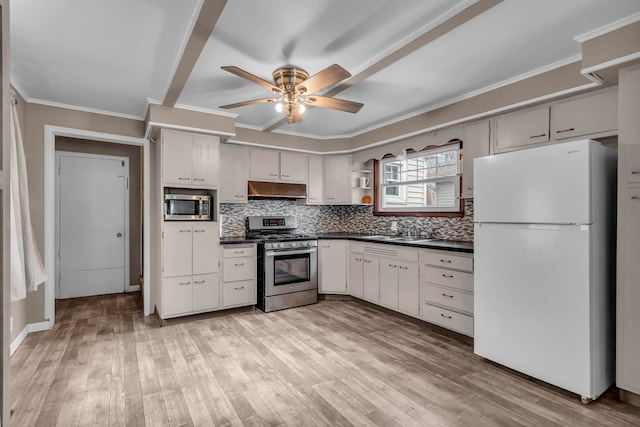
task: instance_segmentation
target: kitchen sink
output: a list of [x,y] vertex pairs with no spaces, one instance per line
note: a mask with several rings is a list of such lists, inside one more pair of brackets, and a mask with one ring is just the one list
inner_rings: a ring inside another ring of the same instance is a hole
[[397,238],[396,236],[378,235],[371,235],[369,236],[363,236],[361,237],[365,239],[380,240],[393,240]]
[[417,243],[421,243],[436,240],[434,239],[427,239],[419,237],[407,236],[398,236],[376,235],[369,236],[364,236],[361,238],[369,239],[377,241],[393,241],[402,242]]

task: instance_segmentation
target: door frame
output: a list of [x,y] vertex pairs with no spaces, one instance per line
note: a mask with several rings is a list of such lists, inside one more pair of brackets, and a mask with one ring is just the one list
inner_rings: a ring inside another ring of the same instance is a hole
[[[55,150],[55,161],[56,168],[60,168],[60,158],[64,156],[69,156],[96,159],[114,160],[124,162],[125,166],[125,180],[124,221],[125,238],[124,257],[124,281],[123,292],[131,292],[139,290],[139,285],[131,285],[130,280],[130,233],[129,229],[130,223],[130,204],[129,200],[130,196],[129,181],[129,157],[77,152],[59,150]],[[60,218],[57,214],[61,211],[59,202],[60,194],[60,175],[56,173],[55,213],[56,211],[55,231],[56,251],[60,251]],[[54,291],[55,297],[60,297],[60,284],[59,275],[54,276]],[[56,261],[56,271],[60,273],[60,261],[59,252],[57,252]]]
[[143,239],[143,280],[146,286],[143,301],[144,316],[150,315],[150,284],[151,280],[150,269],[150,178],[150,141],[147,139],[59,126],[44,124],[44,249],[45,267],[49,277],[44,286],[44,320],[51,329],[55,323],[55,282],[52,278],[56,277],[55,252],[56,245],[55,234],[55,136],[61,136],[137,146],[143,147]]

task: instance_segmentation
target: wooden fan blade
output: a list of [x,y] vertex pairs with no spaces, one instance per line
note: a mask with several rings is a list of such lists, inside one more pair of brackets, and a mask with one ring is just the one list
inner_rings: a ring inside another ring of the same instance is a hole
[[345,79],[351,77],[350,73],[337,64],[333,64],[325,69],[310,77],[297,85],[295,89],[301,93],[306,94],[312,94],[324,88],[328,87]]
[[219,108],[227,109],[231,109],[245,106],[269,102],[275,102],[279,100],[276,98],[261,98],[263,99],[258,99],[247,101],[231,104],[220,106]]
[[341,99],[314,95],[315,96],[309,96],[305,98],[305,104],[317,107],[333,109],[352,113],[356,113],[363,107],[362,103],[355,102]]
[[256,76],[246,71],[234,66],[223,66],[220,68],[238,76],[264,87],[269,90],[277,94],[282,94],[283,92],[281,89],[271,83]]

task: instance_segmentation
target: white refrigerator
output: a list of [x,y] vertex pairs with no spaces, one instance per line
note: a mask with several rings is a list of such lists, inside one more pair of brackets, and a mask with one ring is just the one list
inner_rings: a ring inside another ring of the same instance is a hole
[[616,152],[591,140],[581,140],[479,158],[474,161],[474,350],[476,354],[533,377],[578,394],[584,402],[597,398],[614,382],[615,304],[615,248]]

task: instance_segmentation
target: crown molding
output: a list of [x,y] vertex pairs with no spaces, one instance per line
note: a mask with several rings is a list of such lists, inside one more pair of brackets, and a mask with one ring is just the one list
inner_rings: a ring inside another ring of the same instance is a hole
[[575,41],[582,43],[616,30],[624,27],[633,23],[640,21],[640,12],[623,18],[619,20],[598,28],[578,36],[574,37]]

